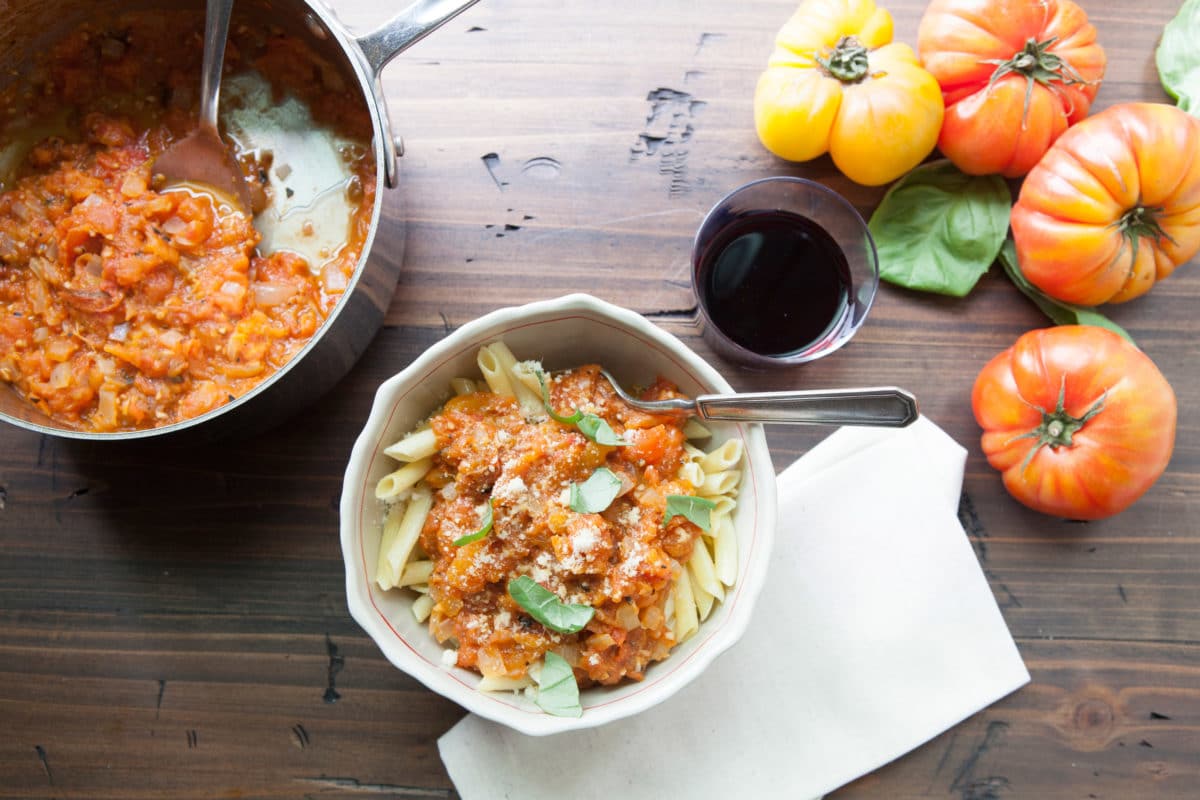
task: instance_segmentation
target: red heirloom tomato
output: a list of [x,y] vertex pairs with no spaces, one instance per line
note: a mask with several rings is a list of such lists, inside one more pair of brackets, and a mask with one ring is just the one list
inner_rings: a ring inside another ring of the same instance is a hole
[[1100,519],[1120,512],[1139,498],[1161,475],[1170,459],[1174,444],[1177,408],[1173,390],[1149,357],[1115,333],[1095,326],[1063,326],[1026,332],[1013,346],[990,361],[976,378],[971,401],[976,420],[983,429],[982,448],[991,465],[1002,472],[1005,488],[1020,502],[1043,513],[1074,519]]
[[1104,74],[1106,59],[1103,49],[1096,43],[1096,32],[1081,7],[1068,0],[932,0],[920,22],[917,45],[922,66],[932,73],[942,88],[946,110],[937,148],[965,173],[1020,177],[1030,170],[1064,130],[1086,117]]
[[1200,121],[1175,107],[1147,102],[1116,105],[1082,122],[1063,135],[1025,179],[1010,219],[1020,268],[1029,281],[1053,298],[1081,305],[1122,302],[1141,295],[1200,250]]

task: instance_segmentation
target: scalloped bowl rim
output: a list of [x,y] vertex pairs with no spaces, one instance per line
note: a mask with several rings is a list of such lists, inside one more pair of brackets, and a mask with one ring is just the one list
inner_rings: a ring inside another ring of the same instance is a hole
[[[626,347],[637,349],[637,362],[649,351],[659,360],[652,370],[677,373],[668,376],[686,391],[729,392],[733,390],[720,374],[679,340],[636,313],[583,294],[499,309],[455,329],[378,388],[367,422],[356,441],[345,474],[340,507],[340,539],[346,571],[346,589],[349,612],[393,664],[429,688],[481,716],[534,736],[596,726],[641,712],[666,699],[687,684],[743,635],[766,576],[776,525],[775,474],[761,426],[738,423],[710,424],[721,438],[742,437],[746,450],[745,470],[734,521],[739,541],[739,574],[735,584],[694,636],[648,669],[644,681],[582,690],[583,715],[579,718],[556,717],[542,712],[519,695],[478,692],[473,685],[479,676],[464,669],[443,666],[432,654],[431,648],[441,649],[424,625],[386,613],[383,605],[395,605],[397,592],[382,592],[370,578],[378,537],[369,544],[366,517],[379,513],[373,491],[375,480],[393,467],[381,450],[438,407],[430,385],[448,386],[448,375],[465,374],[449,365],[472,361],[479,346],[497,338],[532,335],[539,328],[570,331],[581,326],[611,338],[607,345],[618,349],[622,336]],[[587,363],[582,359],[567,363],[546,365],[552,369]],[[535,357],[512,347],[518,358]],[[423,413],[413,416],[412,404],[423,407]],[[620,365],[605,364],[621,377]]]

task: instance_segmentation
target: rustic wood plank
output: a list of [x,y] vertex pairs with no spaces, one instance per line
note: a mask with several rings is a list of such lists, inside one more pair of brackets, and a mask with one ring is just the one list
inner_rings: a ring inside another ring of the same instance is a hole
[[[449,331],[495,308],[582,290],[641,311],[710,360],[740,389],[895,384],[915,389],[927,414],[969,450],[959,516],[1033,676],[1032,684],[897,761],[835,793],[834,797],[1192,798],[1200,779],[1200,420],[1186,402],[1200,390],[1199,270],[1191,263],[1142,300],[1109,310],[1157,362],[1182,399],[1176,449],[1169,470],[1144,499],[1114,520],[1083,524],[1042,517],[1011,501],[982,457],[968,399],[974,376],[985,361],[1043,319],[1000,274],[989,274],[967,299],[936,298],[883,286],[865,328],[838,356],[800,368],[754,374],[722,360],[703,341],[689,284],[690,239],[705,211],[725,192],[751,179],[783,173],[820,179],[869,214],[883,190],[857,187],[838,175],[828,159],[788,166],[761,150],[750,125],[751,94],[775,29],[794,7],[793,1],[548,4],[535,0],[485,1],[389,65],[382,77],[392,117],[406,141],[401,190],[389,193],[372,258],[403,260],[401,279],[381,334],[345,381],[285,425],[245,441],[182,449],[151,443],[118,448],[61,441],[0,428],[0,782],[0,798],[455,797],[436,751],[436,738],[464,713],[391,666],[347,614],[336,521],[342,470],[376,387]],[[1175,0],[1129,5],[1085,2],[1110,58],[1096,109],[1131,100],[1162,101],[1152,51]],[[785,468],[826,432],[775,428],[768,431],[776,467]],[[337,0],[342,19],[364,31],[386,14],[364,0]],[[924,2],[892,2],[898,38],[913,43]]]

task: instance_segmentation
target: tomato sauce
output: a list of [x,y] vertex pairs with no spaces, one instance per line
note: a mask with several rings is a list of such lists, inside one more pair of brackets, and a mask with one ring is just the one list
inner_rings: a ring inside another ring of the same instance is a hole
[[[9,134],[26,118],[44,118],[55,134],[35,139],[13,173],[4,176],[0,204],[0,378],[53,420],[81,431],[103,432],[151,428],[193,418],[242,396],[288,362],[321,326],[346,289],[368,234],[375,190],[375,164],[368,147],[370,125],[361,103],[299,76],[314,74],[314,58],[300,43],[278,35],[236,30],[227,50],[227,72],[257,68],[279,90],[297,92],[318,119],[364,145],[346,156],[354,209],[344,245],[320,265],[286,249],[264,254],[250,214],[206,192],[166,186],[151,170],[158,153],[195,127],[202,44],[198,17],[138,15],[104,27],[82,27],[57,45],[21,92],[11,87],[0,100],[22,111],[6,121]],[[266,182],[262,154],[241,154],[242,167],[261,200]]]
[[[682,421],[633,411],[618,399],[595,365],[557,376],[550,383],[552,405],[565,414],[576,408],[601,416],[630,444],[616,447],[598,445],[571,426],[551,420],[527,421],[514,398],[481,392],[453,398],[430,420],[440,449],[426,481],[434,487],[434,502],[419,543],[435,563],[429,585],[434,604],[429,627],[439,642],[457,642],[457,665],[491,675],[519,677],[551,650],[573,665],[579,685],[614,684],[625,678],[640,680],[649,663],[665,658],[675,643],[666,605],[674,582],[702,531],[681,516],[663,526],[667,495],[694,495],[692,484],[676,477],[686,458]],[[597,611],[585,628],[574,635],[557,633],[536,622],[506,593],[509,579],[527,574],[565,602],[591,606]],[[568,508],[567,493],[570,483],[581,483],[603,465],[622,480],[621,494],[600,514],[582,514]],[[480,528],[479,507],[491,498],[494,528],[486,538],[456,548],[453,541]],[[679,396],[674,386],[661,379],[642,394],[647,400]]]

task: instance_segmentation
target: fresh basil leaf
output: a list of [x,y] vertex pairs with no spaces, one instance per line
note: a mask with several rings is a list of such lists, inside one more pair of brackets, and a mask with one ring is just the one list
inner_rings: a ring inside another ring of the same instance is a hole
[[906,288],[961,297],[967,295],[994,261],[1007,233],[1012,199],[1008,186],[1000,175],[967,176],[948,161],[943,160],[917,167],[891,187],[870,219],[869,227],[877,248],[881,278]]
[[1200,116],[1200,49],[1197,45],[1200,40],[1200,0],[1186,0],[1175,17],[1164,27],[1162,37],[1155,54],[1156,65],[1163,88],[1175,101],[1179,108],[1195,116]]
[[711,531],[711,510],[717,506],[714,501],[705,498],[683,495],[668,495],[663,525],[667,524],[674,516],[683,516],[706,532]]
[[571,483],[569,507],[579,513],[598,513],[606,510],[620,492],[622,483],[620,478],[607,468],[599,467],[582,483]]
[[568,425],[573,425],[588,438],[602,445],[611,446],[621,446],[629,443],[618,436],[607,422],[598,416],[590,413],[585,414],[577,409],[569,416],[558,415],[552,407],[544,373],[538,370],[537,375],[541,388],[543,405],[549,416],[557,422]]
[[617,435],[605,420],[594,414],[583,414],[580,419],[576,422],[576,426],[585,436],[599,444],[609,446],[622,446],[629,443]]
[[1031,283],[1023,274],[1019,266],[1014,241],[1007,237],[999,254],[999,260],[1010,280],[1054,323],[1060,325],[1088,325],[1102,327],[1114,332],[1136,346],[1132,337],[1120,326],[1092,308],[1062,302],[1048,296]]
[[562,717],[580,717],[582,713],[579,697],[579,691],[572,667],[566,660],[552,652],[547,652],[544,657],[543,665],[536,679],[539,687],[535,702],[541,708],[549,714]]
[[595,609],[585,605],[563,603],[556,595],[543,587],[527,575],[522,575],[509,581],[507,588],[509,596],[531,616],[545,627],[560,633],[575,633],[582,629],[591,619],[595,613]]
[[482,527],[473,533],[465,535],[453,541],[454,546],[459,547],[480,540],[489,534],[492,529],[494,517],[492,500],[489,498],[482,523]]
[[544,373],[539,369],[536,374],[541,388],[543,405],[549,416],[557,422],[568,425],[574,425],[579,422],[583,415],[580,411],[576,410],[570,415],[566,416],[560,415],[556,413],[551,404],[549,392],[546,382]]

